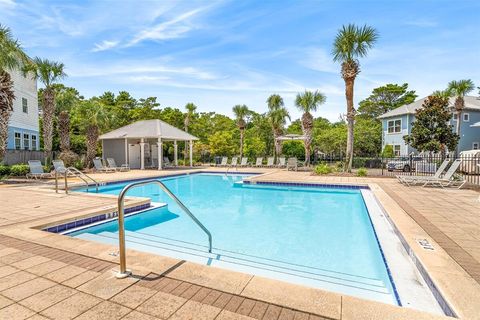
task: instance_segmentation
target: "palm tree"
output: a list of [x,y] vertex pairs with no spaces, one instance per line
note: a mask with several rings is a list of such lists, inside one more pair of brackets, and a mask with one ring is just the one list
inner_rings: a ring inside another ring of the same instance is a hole
[[475,89],[473,81],[469,79],[464,80],[454,81],[449,82],[447,89],[451,96],[456,96],[454,106],[457,117],[456,128],[456,133],[460,138],[461,124],[461,120],[462,112],[465,107],[464,97],[469,93]]
[[[184,124],[185,133],[186,131],[187,133],[192,119],[194,115],[197,108],[195,104],[193,103],[188,103],[184,106],[187,111],[185,115]],[[187,159],[188,147],[187,143],[185,141],[185,151],[184,155],[185,155],[184,159]],[[187,164],[186,160],[184,163],[185,167]]]
[[28,58],[22,49],[18,41],[13,38],[9,28],[0,24],[0,162],[4,157],[6,150],[8,134],[8,126],[11,115],[13,111],[13,102],[15,98],[13,87],[13,82],[11,79],[10,72],[22,70],[23,66],[28,63]]
[[42,59],[37,57],[34,60],[34,66],[30,70],[34,72],[36,78],[41,80],[40,81],[44,84],[45,88],[43,92],[42,106],[44,150],[46,153],[48,158],[51,159],[52,144],[53,136],[53,127],[54,121],[53,121],[55,110],[55,91],[54,84],[66,76],[64,72],[64,64],[46,59]]
[[451,91],[448,89],[444,90],[437,90],[432,93],[432,96],[441,98],[445,99],[449,99],[452,95]]
[[240,131],[240,158],[242,158],[243,154],[244,135],[246,126],[246,118],[250,113],[250,111],[246,105],[235,105],[232,110],[236,118],[237,125]]
[[303,92],[305,93],[297,94],[295,104],[299,110],[303,112],[301,124],[304,137],[305,153],[305,165],[309,166],[310,162],[310,150],[312,139],[313,121],[313,117],[310,112],[312,111],[316,111],[319,105],[325,103],[326,99],[325,95],[318,91],[313,92],[309,91]]
[[281,154],[281,144],[278,138],[283,132],[284,127],[286,123],[286,118],[291,119],[287,109],[284,106],[284,102],[281,96],[277,94],[272,94],[267,100],[268,107],[269,111],[267,115],[269,119],[272,129],[274,140],[274,156],[277,157]]
[[367,55],[369,49],[372,48],[378,37],[377,31],[373,28],[366,25],[359,27],[353,24],[344,25],[338,32],[334,41],[332,53],[334,61],[341,62],[341,73],[345,83],[345,92],[347,104],[347,122],[348,126],[346,158],[345,167],[346,171],[351,172],[353,158],[354,126],[355,112],[353,100],[354,90],[354,84],[356,76],[360,73],[360,67],[358,59]]

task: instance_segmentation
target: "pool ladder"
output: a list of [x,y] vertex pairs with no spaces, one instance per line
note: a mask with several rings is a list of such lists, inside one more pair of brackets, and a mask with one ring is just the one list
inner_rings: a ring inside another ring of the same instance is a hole
[[126,269],[126,258],[124,218],[124,199],[127,192],[132,188],[152,184],[156,184],[173,200],[177,203],[177,204],[207,235],[209,243],[209,252],[212,253],[212,236],[210,232],[175,195],[161,180],[154,179],[131,183],[123,188],[118,197],[118,227],[119,232],[118,236],[119,242],[120,266],[120,270],[116,277],[121,279],[129,276],[132,273]]
[[[69,167],[64,169],[66,170],[63,172],[65,187],[65,193],[68,194],[68,177],[69,173],[76,177],[80,178],[86,185],[87,192],[88,192],[90,184],[91,183],[95,184],[96,192],[98,192],[99,183],[94,179],[93,178],[74,167]],[[55,190],[57,194],[58,192],[58,176],[59,176],[57,171],[55,171]]]

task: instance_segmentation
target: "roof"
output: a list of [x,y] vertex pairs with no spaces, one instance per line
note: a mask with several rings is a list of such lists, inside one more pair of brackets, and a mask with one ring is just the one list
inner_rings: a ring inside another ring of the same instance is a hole
[[159,119],[154,119],[152,120],[148,120],[138,121],[123,127],[117,129],[102,135],[99,138],[100,140],[134,138],[159,138],[173,140],[180,140],[184,141],[193,140],[198,140],[198,138]]
[[[423,98],[418,100],[410,104],[401,106],[382,115],[378,117],[379,119],[386,118],[403,115],[408,114],[415,114],[416,110],[421,108],[424,102],[428,97]],[[464,96],[465,105],[465,109],[472,110],[480,111],[480,98],[473,96]],[[455,97],[451,97],[449,100],[449,104],[453,107],[455,99]]]
[[480,127],[480,122],[477,122],[471,125],[469,126],[472,127]]

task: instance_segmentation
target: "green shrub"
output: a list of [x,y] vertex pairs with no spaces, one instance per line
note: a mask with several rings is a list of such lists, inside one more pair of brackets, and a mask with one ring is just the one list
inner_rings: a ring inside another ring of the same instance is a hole
[[368,172],[367,169],[362,167],[363,168],[359,168],[357,171],[357,176],[362,177],[368,176],[367,175]]
[[394,156],[394,150],[392,145],[386,144],[382,152],[382,157],[385,158],[393,158]]
[[322,175],[329,174],[333,172],[333,168],[327,164],[323,163],[318,165],[314,168],[314,173],[318,175]]
[[0,177],[2,176],[6,176],[10,174],[10,167],[6,165],[0,165]]
[[28,172],[29,174],[29,166],[25,164],[15,164],[17,165],[12,165],[10,168],[10,174],[13,176],[25,176]]
[[183,159],[178,159],[178,166],[184,166],[185,162]]

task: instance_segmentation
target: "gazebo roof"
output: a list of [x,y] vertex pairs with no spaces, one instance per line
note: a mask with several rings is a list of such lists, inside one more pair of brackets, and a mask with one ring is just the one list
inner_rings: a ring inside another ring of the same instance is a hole
[[281,136],[277,137],[277,140],[282,141],[300,140],[305,140],[305,136],[304,135],[294,134],[288,134]]
[[98,138],[101,140],[133,138],[159,138],[171,140],[189,141],[190,140],[198,140],[198,138],[159,119],[155,119],[149,120],[138,121],[123,127],[117,129],[102,135]]

